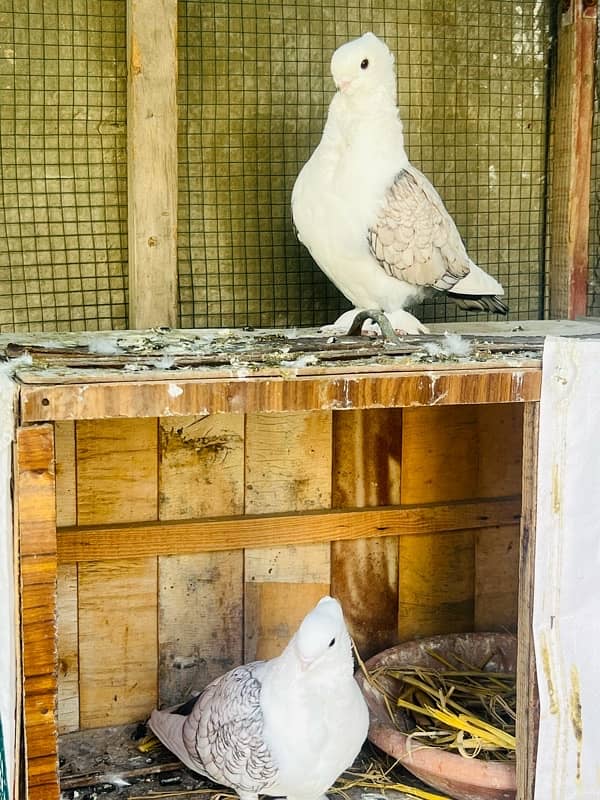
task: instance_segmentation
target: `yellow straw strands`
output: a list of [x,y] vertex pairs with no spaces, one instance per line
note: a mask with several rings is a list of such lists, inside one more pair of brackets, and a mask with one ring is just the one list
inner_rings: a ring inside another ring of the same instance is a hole
[[412,740],[458,752],[465,757],[479,757],[496,760],[514,759],[515,747],[516,686],[514,674],[490,671],[463,663],[454,664],[434,651],[427,651],[429,655],[440,663],[440,669],[422,666],[378,667],[368,673],[368,680],[382,695],[392,722]]

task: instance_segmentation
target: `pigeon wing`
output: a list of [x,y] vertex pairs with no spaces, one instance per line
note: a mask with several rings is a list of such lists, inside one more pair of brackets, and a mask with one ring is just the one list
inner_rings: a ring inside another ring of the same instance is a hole
[[243,792],[259,793],[277,781],[278,769],[264,740],[264,719],[260,701],[261,683],[256,674],[256,668],[263,662],[255,662],[235,669],[220,677],[206,688],[184,723],[182,732],[184,744],[192,759],[200,763],[203,771],[216,781]]
[[373,255],[388,274],[415,286],[429,287],[446,292],[469,273],[469,259],[459,233],[440,197],[424,175],[411,166],[400,171],[387,192],[383,205],[375,222],[368,232],[369,245]]

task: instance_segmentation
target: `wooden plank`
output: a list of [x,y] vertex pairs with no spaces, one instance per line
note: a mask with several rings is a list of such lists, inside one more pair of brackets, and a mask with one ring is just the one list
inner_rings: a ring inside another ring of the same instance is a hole
[[[331,500],[331,412],[322,411],[281,414],[250,414],[246,416],[245,511],[249,514],[329,508]],[[280,653],[303,617],[322,596],[330,592],[330,544],[323,542],[286,547],[249,548],[245,550],[244,629],[244,660],[267,658]],[[271,543],[281,544],[280,531],[276,528]]]
[[[333,412],[333,473],[332,504],[334,508],[385,506],[400,503],[401,452],[402,440],[401,429],[402,409],[364,409],[366,410]],[[349,629],[364,660],[397,642],[398,582],[398,540],[396,536],[387,536],[332,542],[332,563],[331,586],[332,593],[342,604]]]
[[[173,705],[187,698],[192,691],[198,691],[213,679],[242,661],[243,625],[243,555],[241,551],[227,551],[160,557],[159,563],[159,692],[161,705]],[[218,415],[206,417],[164,418],[160,421],[159,485],[159,519],[181,519],[219,515],[235,515],[243,512],[244,492],[244,417],[240,415]]]
[[519,541],[519,525],[513,525],[477,531],[475,549],[475,598],[474,629],[478,631],[517,631]]
[[401,642],[418,637],[445,633],[469,631],[473,629],[474,601],[474,556],[473,533],[460,531],[442,535],[433,535],[399,538],[400,583],[399,600],[398,633]]
[[177,0],[127,0],[128,88],[127,120],[128,180],[129,324],[131,328],[145,328],[162,325],[175,326],[177,321],[177,104],[176,98],[177,64]]
[[58,732],[63,733],[79,729],[79,677],[78,632],[78,595],[77,566],[73,564],[59,564],[57,575],[57,636],[58,658]]
[[160,422],[159,481],[159,518],[164,520],[224,515],[233,515],[243,513],[244,503],[244,416],[237,414],[222,414],[200,417],[161,418]]
[[217,553],[163,557],[159,559],[159,669],[160,703],[164,706],[174,705],[201,689],[217,676],[242,663],[243,621],[243,551],[225,551]]
[[514,524],[520,517],[520,496],[496,499],[346,511],[322,511],[294,514],[277,514],[213,519],[209,520],[92,526],[62,529],[58,531],[58,552],[61,563],[69,563],[141,556],[179,555],[187,553],[224,551],[249,547],[267,547],[275,545],[293,545],[400,535],[404,536]]
[[331,501],[331,413],[322,411],[276,414],[262,413],[246,415],[246,468],[245,513],[250,514],[328,508]]
[[597,3],[584,0],[573,0],[562,4],[559,14],[556,75],[552,103],[553,128],[551,154],[550,263],[550,314],[554,317],[566,317],[572,319],[587,312],[589,213],[592,135],[596,51]]
[[81,564],[79,568],[79,598],[80,722],[82,728],[121,724],[145,719],[157,703],[157,562],[153,557]]
[[517,739],[516,760],[518,797],[524,800],[533,800],[535,787],[535,771],[539,722],[539,701],[533,631],[532,626],[535,561],[537,490],[539,411],[539,403],[529,403],[524,406],[523,471],[523,511],[521,521],[519,573],[517,676],[517,712],[516,735]]
[[59,800],[58,773],[58,749],[56,707],[56,680],[57,668],[55,611],[56,605],[56,532],[53,429],[51,425],[34,426],[17,430],[15,488],[18,499],[17,516],[21,578],[21,609],[24,735],[26,756],[25,771],[26,792],[29,800]]
[[133,419],[129,420],[103,420],[81,421],[77,423],[77,516],[79,525],[118,522],[153,520],[157,518],[158,505],[157,490],[157,421],[153,419]]
[[56,526],[77,525],[76,492],[76,458],[75,435],[75,424],[72,420],[55,423],[54,430],[54,440],[56,467]]
[[290,547],[245,550],[245,661],[273,657],[281,652],[306,614],[330,589],[330,569],[329,546],[320,544],[309,544]]
[[194,380],[180,374],[169,380],[85,383],[80,375],[75,385],[22,386],[21,391],[22,419],[27,422],[57,420],[200,415],[216,413],[299,411],[384,407],[388,408],[535,401],[540,398],[541,370],[539,364],[533,367],[455,370],[406,371],[402,369],[363,374],[284,377],[280,376]]

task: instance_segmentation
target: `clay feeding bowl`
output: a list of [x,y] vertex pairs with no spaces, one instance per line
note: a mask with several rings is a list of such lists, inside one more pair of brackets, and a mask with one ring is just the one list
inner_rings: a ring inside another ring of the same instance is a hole
[[[419,779],[456,800],[516,800],[516,770],[514,762],[492,761],[464,757],[437,747],[428,746],[414,740],[394,726],[389,717],[381,693],[367,682],[359,669],[357,679],[369,706],[370,718],[369,739],[382,750],[397,760]],[[503,672],[516,672],[516,637],[510,634],[488,633],[467,633],[431,637],[404,643],[377,654],[364,664],[369,671],[377,666],[398,667],[410,665],[432,667],[441,671],[444,667],[426,652],[434,651],[445,657],[455,654],[468,663],[479,665],[486,663],[487,669]]]

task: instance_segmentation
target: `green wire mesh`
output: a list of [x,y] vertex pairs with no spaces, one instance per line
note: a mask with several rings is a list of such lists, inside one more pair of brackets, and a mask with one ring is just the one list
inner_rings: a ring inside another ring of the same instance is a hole
[[[513,319],[543,315],[544,210],[550,0],[371,0],[282,0],[231,2],[179,1],[179,198],[178,241],[180,316],[181,326],[312,325],[330,321],[350,305],[325,278],[293,235],[289,201],[296,174],[319,140],[333,87],[329,74],[329,59],[337,45],[370,29],[386,40],[396,55],[400,103],[410,158],[432,179],[455,218],[472,257],[504,283]],[[2,205],[0,212],[0,330],[96,329],[127,326],[126,67],[125,3],[118,0],[29,0],[25,11],[16,0],[0,0],[1,27],[0,154]],[[415,311],[427,320],[474,319],[441,298]]]
[[31,0],[27,3],[0,0],[1,72],[0,105],[0,330],[102,329],[126,327],[127,202],[126,171],[126,66],[125,4],[117,0]]

